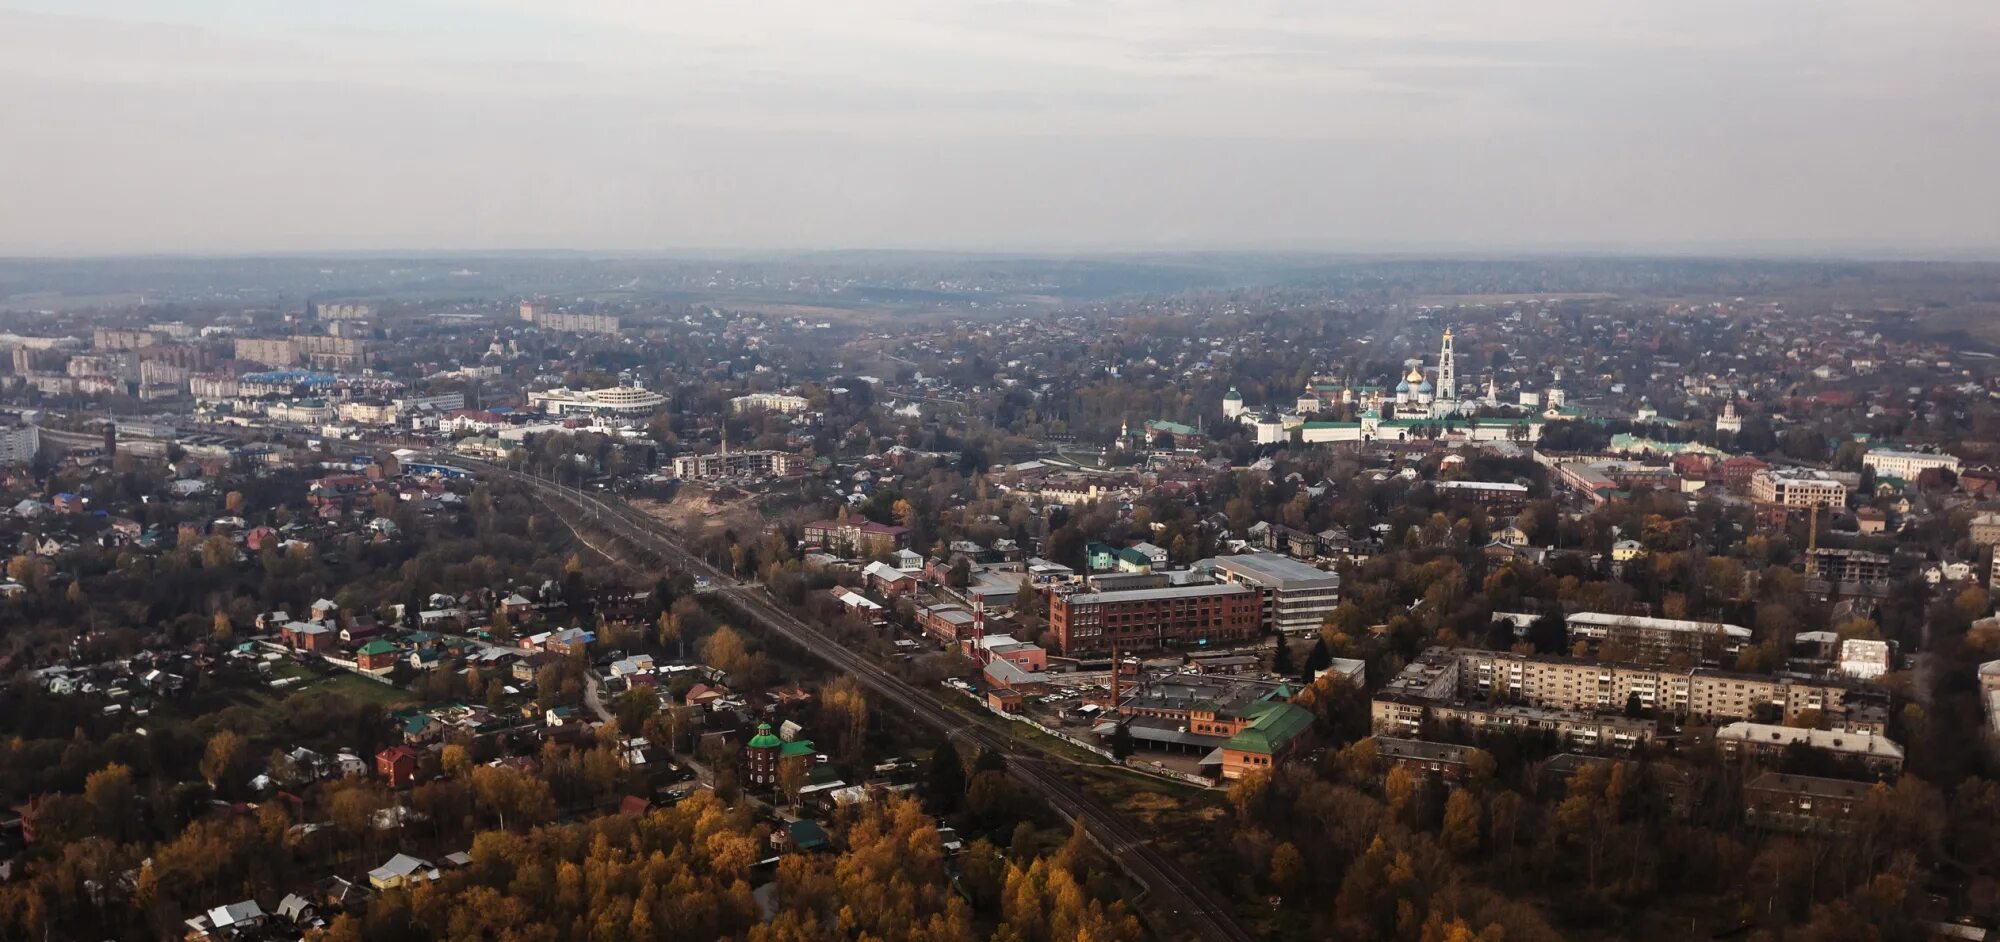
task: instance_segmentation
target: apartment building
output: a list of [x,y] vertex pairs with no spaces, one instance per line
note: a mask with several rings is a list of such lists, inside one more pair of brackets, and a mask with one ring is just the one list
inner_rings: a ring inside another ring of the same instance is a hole
[[1772,766],[1782,761],[1790,748],[1799,747],[1814,749],[1857,764],[1871,774],[1887,778],[1901,772],[1905,753],[1900,745],[1882,735],[1841,731],[1826,731],[1738,721],[1722,727],[1715,735],[1717,745],[1725,756],[1736,761],[1759,766]]
[[1749,629],[1726,623],[1583,612],[1569,615],[1565,619],[1571,640],[1588,640],[1595,650],[1618,650],[1621,658],[1648,664],[1682,663],[1686,665],[1719,664],[1733,660],[1750,641],[1752,634]]
[[679,456],[673,460],[673,472],[675,477],[685,480],[704,480],[724,477],[781,476],[796,474],[803,470],[803,459],[798,455],[782,451],[758,450],[750,451],[719,452],[710,454]]
[[0,428],[0,465],[17,465],[31,462],[40,449],[40,431],[38,426],[31,424],[23,424],[17,426]]
[[211,365],[210,351],[206,347],[190,344],[159,344],[141,348],[135,353],[141,363],[157,363],[168,364],[190,371],[205,369]]
[[1420,736],[1427,723],[1462,726],[1469,731],[1511,735],[1541,735],[1554,737],[1569,746],[1588,751],[1626,751],[1652,741],[1656,731],[1654,722],[1610,713],[1594,713],[1510,704],[1499,705],[1431,700],[1397,694],[1377,694],[1371,704],[1371,723],[1375,734],[1402,737]]
[[368,366],[373,358],[370,342],[362,338],[338,336],[300,335],[289,339],[298,358],[314,368],[328,370],[357,370]]
[[1341,584],[1339,575],[1277,554],[1261,552],[1213,558],[1195,564],[1194,569],[1210,571],[1221,581],[1243,585],[1258,590],[1262,599],[1261,616],[1265,628],[1296,637],[1316,635],[1322,623],[1338,604]]
[[1385,773],[1399,766],[1420,779],[1435,779],[1455,786],[1469,776],[1474,755],[1484,753],[1477,747],[1376,735],[1372,740]]
[[620,318],[615,315],[540,311],[533,317],[533,324],[546,330],[584,334],[618,334],[622,326]]
[[1871,783],[1842,779],[1764,772],[1747,782],[1743,788],[1746,823],[1754,827],[1804,834],[1821,835],[1843,833],[1851,829],[1853,820],[1876,787]]
[[1125,651],[1242,642],[1257,638],[1262,622],[1262,593],[1249,587],[1231,583],[1121,591],[1056,594],[1051,597],[1049,627],[1064,655],[1108,653],[1114,643]]
[[92,348],[101,351],[125,351],[136,350],[161,343],[164,338],[160,333],[150,330],[118,329],[112,328],[98,328],[93,330],[92,339]]
[[1847,484],[1828,472],[1806,469],[1767,469],[1754,474],[1750,481],[1751,498],[1756,502],[1787,507],[1808,508],[1825,506],[1840,507],[1845,505],[1849,489]]
[[375,318],[376,310],[373,304],[359,302],[315,302],[312,306],[316,316],[323,320],[369,320]]
[[289,339],[279,338],[239,338],[234,338],[233,351],[235,359],[249,361],[272,367],[288,367],[299,363],[298,351]]
[[804,412],[809,408],[809,402],[804,396],[776,393],[752,393],[731,399],[731,409],[736,412],[758,410],[788,414],[796,414]]
[[1991,546],[2000,545],[2000,513],[1985,513],[1974,517],[1970,522],[1970,537],[1975,544],[1982,546]]
[[1848,689],[1841,684],[1705,669],[1664,670],[1646,666],[1458,648],[1436,656],[1457,659],[1455,696],[1570,710],[1622,711],[1632,701],[1648,711],[1712,719],[1749,719],[1764,705],[1788,722],[1811,710],[1830,715],[1842,710]]

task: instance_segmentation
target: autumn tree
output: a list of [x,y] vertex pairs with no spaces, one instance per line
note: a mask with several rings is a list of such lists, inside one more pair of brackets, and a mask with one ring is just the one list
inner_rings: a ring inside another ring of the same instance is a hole
[[828,683],[822,690],[819,700],[819,718],[822,729],[831,734],[837,754],[850,759],[859,754],[864,746],[869,718],[867,699],[859,684],[849,676],[843,675]]
[[1481,810],[1478,800],[1468,788],[1460,788],[1453,791],[1446,802],[1440,838],[1445,847],[1455,855],[1462,857],[1469,855],[1478,849],[1481,829]]
[[231,730],[225,729],[212,735],[207,742],[199,767],[200,772],[211,787],[220,790],[225,782],[233,783],[241,771],[248,743],[242,736]]
[[1297,891],[1304,879],[1306,865],[1303,855],[1295,844],[1287,841],[1278,845],[1272,853],[1270,872],[1270,884],[1281,893],[1289,895]]
[[511,766],[479,766],[473,770],[472,777],[476,800],[480,806],[496,816],[502,829],[512,826],[535,824],[553,818],[555,811],[555,803],[547,781]]

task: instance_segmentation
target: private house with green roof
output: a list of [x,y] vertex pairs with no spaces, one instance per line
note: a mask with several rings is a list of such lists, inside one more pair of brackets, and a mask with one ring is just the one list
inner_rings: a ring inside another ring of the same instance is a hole
[[356,664],[361,671],[374,674],[389,673],[402,658],[399,648],[393,643],[383,639],[376,639],[364,645],[357,651]]

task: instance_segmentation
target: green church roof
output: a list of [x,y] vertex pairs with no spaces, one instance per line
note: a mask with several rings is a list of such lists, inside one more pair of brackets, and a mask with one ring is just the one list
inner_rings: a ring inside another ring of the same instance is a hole
[[795,741],[783,743],[780,749],[780,757],[785,758],[791,758],[803,756],[810,756],[815,754],[814,744],[810,741],[804,740],[795,740]]
[[779,748],[783,745],[782,741],[773,733],[771,725],[766,722],[758,726],[757,734],[748,743],[748,748],[761,749]]

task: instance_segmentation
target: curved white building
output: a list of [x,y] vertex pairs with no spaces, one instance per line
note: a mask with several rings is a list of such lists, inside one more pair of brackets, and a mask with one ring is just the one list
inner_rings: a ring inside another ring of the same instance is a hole
[[635,417],[651,415],[666,403],[665,397],[638,386],[618,386],[595,390],[571,390],[566,387],[528,393],[529,405],[544,413],[553,416],[586,415]]

